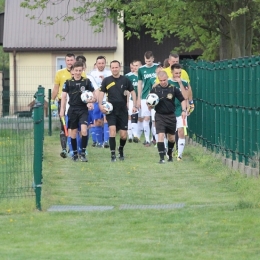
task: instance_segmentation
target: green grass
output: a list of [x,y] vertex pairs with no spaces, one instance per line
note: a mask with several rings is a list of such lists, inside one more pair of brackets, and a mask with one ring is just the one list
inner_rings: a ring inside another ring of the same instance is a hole
[[[226,168],[214,157],[199,147],[187,146],[183,161],[161,165],[157,163],[159,159],[157,149],[144,147],[140,144],[126,144],[126,158],[124,162],[111,163],[109,150],[89,147],[89,163],[74,163],[59,157],[60,151],[58,133],[54,132],[52,137],[45,136],[43,175],[42,213],[35,210],[35,199],[30,198],[0,201],[0,227],[1,241],[0,245],[1,259],[132,259],[229,259],[259,259],[260,251],[260,190],[259,179],[247,178]],[[113,210],[101,212],[48,212],[47,209],[53,205],[99,205],[114,206]],[[184,208],[167,210],[119,210],[121,204],[142,205],[171,204],[185,203]]]

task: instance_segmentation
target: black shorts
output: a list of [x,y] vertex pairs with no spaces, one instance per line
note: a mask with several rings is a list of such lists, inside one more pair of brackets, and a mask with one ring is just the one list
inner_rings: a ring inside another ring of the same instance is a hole
[[156,113],[155,116],[155,122],[156,132],[157,134],[162,133],[174,135],[176,130],[176,118],[175,114],[160,114]]
[[128,128],[128,113],[127,109],[123,109],[123,110],[117,112],[113,110],[111,114],[106,115],[106,119],[108,123],[108,127],[109,126],[115,125],[117,131],[120,130],[127,130]]
[[77,107],[78,108],[69,107],[68,114],[68,127],[71,129],[78,129],[78,125],[82,125],[83,124],[88,125],[88,111],[85,107],[81,108]]

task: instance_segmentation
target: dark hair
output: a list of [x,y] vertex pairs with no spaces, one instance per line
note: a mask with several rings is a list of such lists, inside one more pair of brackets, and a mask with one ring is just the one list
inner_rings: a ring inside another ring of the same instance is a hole
[[179,58],[179,55],[175,53],[170,53],[169,58],[171,57],[178,58]]
[[104,56],[98,56],[96,59],[96,61],[100,59],[104,59],[106,62],[106,57]]
[[114,63],[118,63],[120,68],[121,66],[121,65],[119,61],[117,60],[113,60],[110,62],[110,66],[111,68],[111,64]]
[[168,58],[166,58],[163,63],[165,69],[166,68],[170,66],[170,65],[168,61]]
[[74,57],[75,59],[75,55],[72,53],[68,53],[64,56],[67,57]]
[[175,69],[182,69],[182,66],[181,65],[176,63],[175,65],[174,63],[171,67],[171,71],[173,71]]
[[71,69],[73,69],[77,67],[82,67],[83,68],[84,67],[84,63],[80,61],[77,61],[73,64],[75,65],[72,65]]
[[144,56],[146,59],[150,59],[150,58],[154,57],[153,52],[151,51],[146,51],[144,55]]
[[81,55],[80,55],[76,57],[76,61],[80,61],[84,63],[86,63],[86,59],[85,56]]

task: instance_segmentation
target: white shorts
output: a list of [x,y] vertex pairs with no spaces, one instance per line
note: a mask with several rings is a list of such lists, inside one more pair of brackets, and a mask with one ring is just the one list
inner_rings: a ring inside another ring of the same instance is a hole
[[151,112],[152,121],[155,121],[155,113],[156,113],[155,109],[152,109]]
[[141,102],[141,116],[142,118],[145,117],[151,116],[151,112],[148,108],[148,107],[146,103],[146,99],[142,99]]
[[[178,116],[180,117],[176,117],[177,122],[176,125],[176,130],[179,128],[183,128],[184,127],[183,122],[182,116]],[[186,127],[188,127],[187,121],[187,117],[186,116],[185,121]]]

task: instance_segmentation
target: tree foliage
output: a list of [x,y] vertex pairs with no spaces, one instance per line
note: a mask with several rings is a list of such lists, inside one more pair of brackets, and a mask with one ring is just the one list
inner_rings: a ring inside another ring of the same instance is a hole
[[[82,19],[89,23],[96,28],[96,31],[102,31],[105,18],[113,19],[124,31],[127,38],[134,35],[139,36],[140,27],[146,27],[146,33],[151,35],[158,43],[162,42],[164,38],[173,35],[177,36],[180,40],[180,46],[176,46],[175,51],[191,51],[200,48],[203,52],[202,58],[210,60],[233,58],[248,55],[259,52],[259,43],[260,0],[166,0],[162,1],[154,0],[72,0],[78,2],[78,7],[73,8],[73,15],[64,14],[60,17],[49,17],[43,21],[40,17],[28,16],[32,19],[38,19],[38,23],[52,24],[61,20],[71,22],[77,19]],[[69,4],[70,0],[23,0],[20,6],[31,10],[40,9],[45,10],[47,5],[58,4],[65,1]]]

